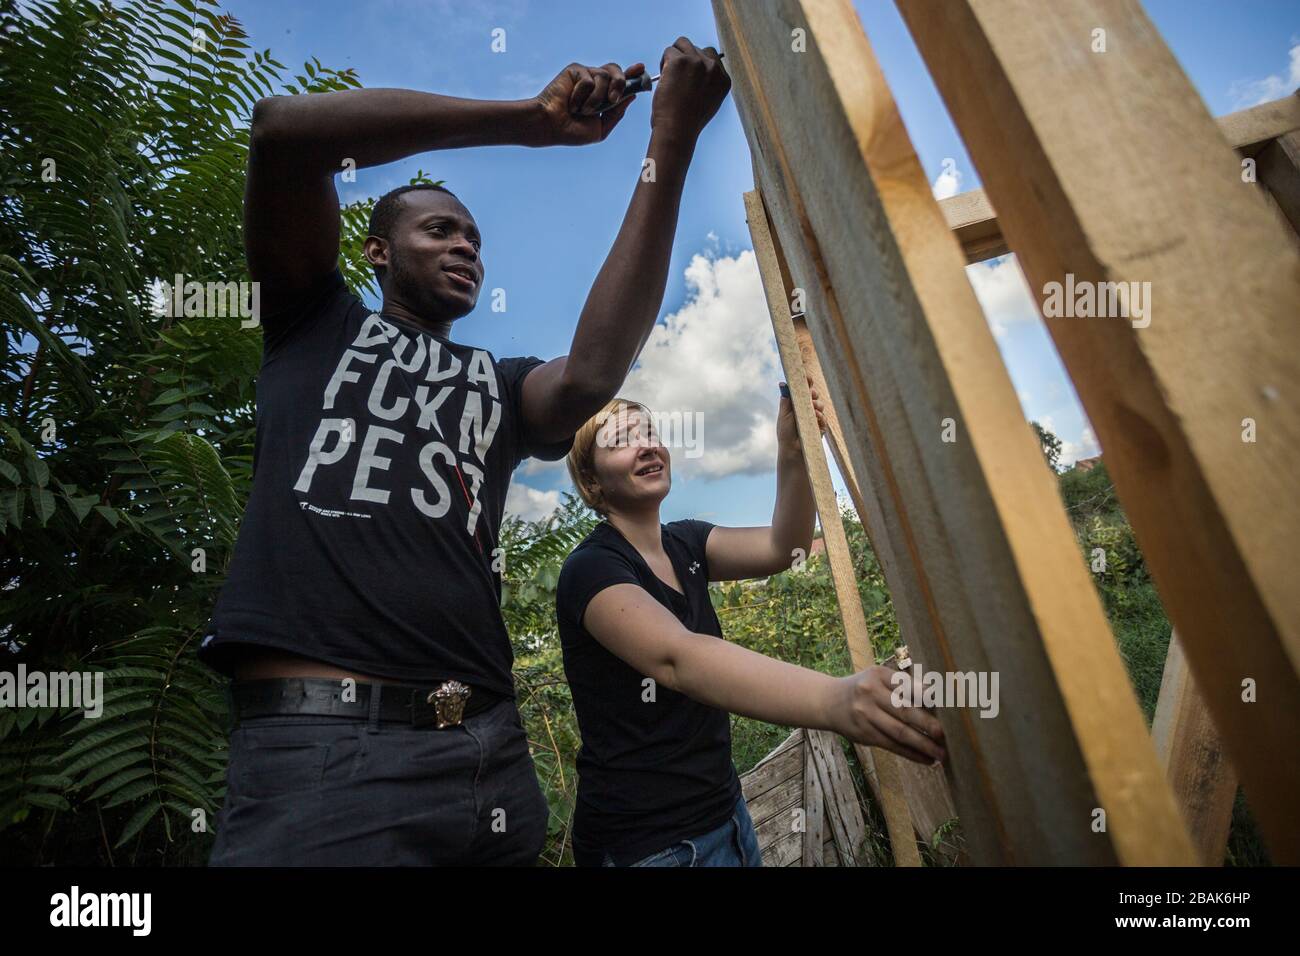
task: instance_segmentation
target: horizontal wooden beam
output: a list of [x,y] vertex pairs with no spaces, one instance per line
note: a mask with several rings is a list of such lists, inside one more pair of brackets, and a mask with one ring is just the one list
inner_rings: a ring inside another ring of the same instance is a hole
[[1230,114],[1217,117],[1215,121],[1226,142],[1244,157],[1254,157],[1273,140],[1300,129],[1300,90],[1290,95]]
[[983,189],[978,188],[941,200],[939,204],[949,228],[955,234],[969,264],[983,261],[1005,255],[1010,251],[1003,236],[996,214]]
[[[1300,91],[1293,95],[1220,117],[1216,121],[1225,139],[1243,157],[1255,158],[1273,142],[1300,128]],[[950,227],[956,235],[970,264],[1006,255],[1009,251],[996,214],[983,189],[974,189],[940,200],[940,206]],[[1274,179],[1279,185],[1274,189],[1285,189],[1286,176],[1297,179],[1287,194],[1288,198],[1300,194],[1300,178],[1293,165],[1280,167],[1284,171]],[[1268,185],[1267,177],[1261,174],[1260,181]]]
[[1263,146],[1257,155],[1257,173],[1259,182],[1267,192],[1296,237],[1300,240],[1300,131],[1294,131],[1270,141]]

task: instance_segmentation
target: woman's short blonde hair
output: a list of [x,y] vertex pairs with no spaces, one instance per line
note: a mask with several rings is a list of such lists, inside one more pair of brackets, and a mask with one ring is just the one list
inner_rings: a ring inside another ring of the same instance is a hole
[[595,473],[594,459],[598,436],[608,419],[622,410],[636,410],[648,418],[652,414],[643,404],[616,396],[576,431],[572,447],[566,459],[569,474],[585,504],[602,516],[607,515],[608,510]]

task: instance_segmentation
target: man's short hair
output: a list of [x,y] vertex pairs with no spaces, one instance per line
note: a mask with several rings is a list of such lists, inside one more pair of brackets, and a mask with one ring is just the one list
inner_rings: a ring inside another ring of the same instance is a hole
[[[401,197],[411,191],[438,191],[448,194],[459,201],[458,197],[451,191],[440,185],[429,183],[418,183],[398,187],[383,195],[373,207],[368,229],[368,235],[385,239],[390,239],[390,233],[398,218],[401,210]],[[382,285],[384,267],[375,265],[373,268],[378,282]]]

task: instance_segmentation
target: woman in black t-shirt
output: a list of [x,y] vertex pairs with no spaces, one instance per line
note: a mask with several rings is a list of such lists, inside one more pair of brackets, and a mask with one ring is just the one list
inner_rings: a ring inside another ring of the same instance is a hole
[[[770,527],[729,528],[694,519],[660,524],[660,507],[670,488],[671,458],[655,429],[653,413],[637,403],[616,398],[578,430],[566,464],[583,500],[605,518],[565,561],[557,588],[557,615],[565,664],[583,741],[577,762],[579,781],[573,833],[575,860],[580,865],[761,866],[756,837],[731,759],[730,712],[788,726],[831,730],[865,745],[882,747],[918,762],[932,763],[946,758],[938,719],[921,708],[894,706],[890,669],[877,666],[841,679],[773,659],[726,642],[708,596],[708,582],[764,577],[789,569],[809,553],[817,516],[789,397],[782,397],[778,413],[777,499]],[[824,428],[822,404],[812,390],[819,426]]]

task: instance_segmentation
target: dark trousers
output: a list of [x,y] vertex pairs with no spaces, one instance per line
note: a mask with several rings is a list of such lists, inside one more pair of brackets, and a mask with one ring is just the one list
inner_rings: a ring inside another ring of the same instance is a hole
[[443,729],[332,716],[278,715],[244,719],[231,733],[226,799],[216,821],[217,835],[209,866],[452,865],[534,865],[544,844],[549,816],[514,700],[507,699],[455,727]]

